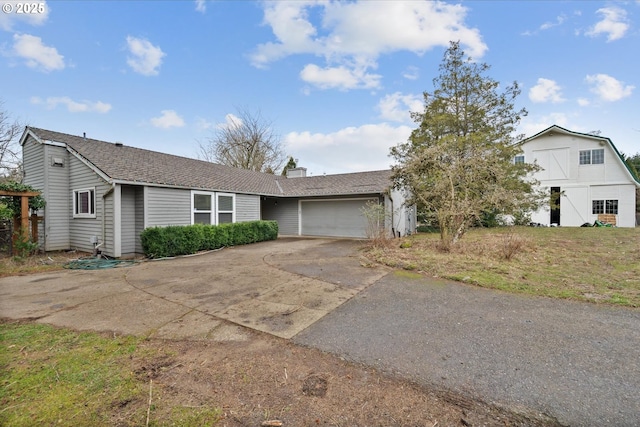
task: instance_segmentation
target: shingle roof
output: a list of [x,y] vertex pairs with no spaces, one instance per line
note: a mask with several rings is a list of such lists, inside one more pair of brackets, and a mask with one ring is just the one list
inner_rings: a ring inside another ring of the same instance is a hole
[[41,140],[63,143],[112,180],[144,184],[151,184],[186,188],[289,197],[342,195],[383,193],[390,185],[391,170],[389,170],[296,178],[287,178],[275,175],[235,168],[199,160],[162,153],[43,129],[28,127],[26,131],[30,131]]
[[365,193],[381,193],[387,189],[390,185],[391,170],[376,171],[352,173],[286,179],[280,183],[286,195],[305,196],[334,195],[367,194]]

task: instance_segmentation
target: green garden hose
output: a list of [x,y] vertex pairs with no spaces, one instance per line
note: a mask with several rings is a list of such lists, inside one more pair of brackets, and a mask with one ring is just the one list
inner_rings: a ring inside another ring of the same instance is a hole
[[82,259],[73,260],[64,265],[64,268],[68,269],[87,270],[94,270],[129,266],[133,265],[138,262],[134,260],[122,260],[99,258],[80,258]]

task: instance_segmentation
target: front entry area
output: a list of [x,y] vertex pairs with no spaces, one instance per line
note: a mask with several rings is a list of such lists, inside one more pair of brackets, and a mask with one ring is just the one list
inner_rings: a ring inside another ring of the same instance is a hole
[[550,225],[560,226],[560,213],[561,191],[560,187],[551,187],[550,202]]

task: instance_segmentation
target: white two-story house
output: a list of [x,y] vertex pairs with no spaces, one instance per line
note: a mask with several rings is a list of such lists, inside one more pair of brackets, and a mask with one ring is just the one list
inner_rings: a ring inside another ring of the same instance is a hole
[[640,188],[640,183],[626,165],[617,149],[609,138],[596,135],[579,133],[554,125],[537,134],[526,139],[522,142],[523,155],[516,157],[515,162],[536,162],[543,168],[533,176],[550,195],[550,203],[532,215],[532,221],[543,225],[570,226],[579,226],[586,223],[593,223],[598,219],[607,221],[619,227],[636,227],[636,188]]

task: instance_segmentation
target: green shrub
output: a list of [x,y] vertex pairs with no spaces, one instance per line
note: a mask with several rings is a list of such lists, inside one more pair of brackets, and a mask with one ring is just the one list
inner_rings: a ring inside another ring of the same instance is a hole
[[422,233],[437,233],[439,232],[439,228],[428,225],[418,225],[416,229],[417,232]]
[[145,255],[151,258],[158,258],[190,254],[203,250],[211,250],[227,246],[240,245],[276,239],[278,232],[278,225],[276,221],[252,221],[246,222],[221,224],[217,226],[197,224],[186,226],[153,227],[145,229],[141,234],[141,242]]

